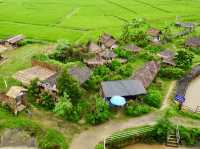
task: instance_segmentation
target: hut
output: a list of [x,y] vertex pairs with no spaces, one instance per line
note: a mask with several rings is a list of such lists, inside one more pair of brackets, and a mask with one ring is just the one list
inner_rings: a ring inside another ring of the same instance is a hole
[[159,29],[151,28],[148,30],[147,29],[147,34],[152,42],[159,42],[161,38],[159,37],[163,34],[162,33]]
[[162,59],[162,62],[167,65],[175,66],[176,65],[174,60],[175,56],[175,52],[174,52],[170,50],[165,50],[161,52],[157,55]]
[[105,51],[101,53],[102,58],[106,60],[113,60],[117,55],[111,50],[105,50]]
[[115,96],[119,96],[123,97],[127,99],[133,99],[137,96],[146,94],[146,91],[141,81],[137,80],[119,80],[115,81],[105,81],[101,83],[101,87],[103,96],[105,99],[109,100],[113,97]]
[[182,27],[184,28],[191,29],[192,30],[195,26],[195,24],[191,22],[177,22],[174,24],[178,27]]
[[26,37],[22,35],[17,35],[15,36],[14,36],[10,38],[9,37],[6,41],[5,39],[5,45],[7,45],[10,46],[8,45],[14,46],[18,46],[16,45]]
[[103,59],[102,59],[100,55],[97,55],[93,58],[84,60],[84,62],[87,66],[91,68],[103,65],[107,62]]
[[89,43],[88,41],[87,47],[89,51],[89,53],[97,54],[103,51],[103,50],[100,46],[95,43],[91,41]]
[[186,47],[193,48],[199,48],[200,46],[200,37],[192,37],[188,39],[187,38],[185,45]]
[[139,47],[134,44],[130,44],[128,45],[127,45],[124,49],[128,51],[130,51],[134,53],[138,53],[143,49]]
[[21,111],[26,107],[26,91],[28,91],[24,88],[20,86],[12,86],[6,94],[6,99],[4,100],[5,104],[7,104],[12,110],[15,114],[16,114]]
[[109,48],[107,49],[113,49],[117,47],[117,42],[114,37],[108,34],[104,33],[105,34],[102,34],[99,40],[99,42],[103,49]]
[[68,70],[68,73],[76,80],[81,84],[82,84],[90,78],[92,72],[91,71],[87,66],[79,67],[81,66],[75,66],[77,67],[73,67]]
[[148,88],[151,83],[155,78],[160,69],[160,64],[158,62],[154,61],[149,61],[151,62],[147,62],[144,67],[140,69],[137,71],[136,72],[131,78],[136,80],[140,80],[145,88]]

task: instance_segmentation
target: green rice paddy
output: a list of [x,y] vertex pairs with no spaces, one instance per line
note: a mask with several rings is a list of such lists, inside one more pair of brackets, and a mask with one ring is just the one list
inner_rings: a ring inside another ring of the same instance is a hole
[[141,17],[147,19],[152,24],[156,26],[161,26],[176,20],[176,16],[181,16],[183,20],[188,20],[196,21],[200,19],[200,0],[75,0],[5,0],[0,0],[0,39],[15,34],[23,34],[30,38],[52,41],[55,41],[59,39],[67,39],[72,42],[79,41],[84,41],[98,37],[99,34],[103,32],[108,32],[115,35],[119,35],[121,27],[125,22],[135,18]]

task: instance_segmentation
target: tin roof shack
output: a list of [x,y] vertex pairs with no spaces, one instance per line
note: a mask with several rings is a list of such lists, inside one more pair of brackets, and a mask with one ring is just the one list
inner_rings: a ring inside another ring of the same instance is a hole
[[176,64],[174,60],[175,56],[175,52],[174,52],[170,50],[165,50],[161,52],[157,55],[162,59],[162,62],[167,65],[173,66],[177,65]]
[[187,38],[185,45],[186,47],[193,48],[200,48],[200,37],[192,37],[188,39]]
[[127,45],[124,49],[128,51],[130,51],[134,53],[138,53],[143,49],[139,47],[134,44],[130,44],[128,45]]
[[155,78],[160,69],[160,64],[158,62],[154,61],[149,61],[151,62],[147,62],[144,67],[138,70],[131,78],[136,80],[140,80],[144,86],[146,88],[150,87],[149,86]]
[[26,108],[26,103],[27,105],[26,98],[26,94],[27,96],[26,91],[28,91],[24,88],[19,86],[12,86],[6,94],[6,99],[4,100],[5,104],[7,104],[12,110],[15,114],[16,114]]
[[25,37],[24,35],[17,35],[15,36],[14,36],[10,38],[9,37],[6,41],[5,39],[5,45],[10,46],[14,46],[14,47],[18,46],[18,43],[26,38]]
[[117,42],[114,37],[108,34],[105,33],[101,35],[99,41],[100,44],[103,49],[113,49],[117,47],[118,47],[117,44]]
[[151,28],[148,30],[147,29],[147,34],[152,42],[156,43],[160,42],[162,33],[159,29]]
[[90,78],[92,72],[89,68],[85,66],[81,67],[79,66],[75,66],[77,67],[73,67],[68,70],[68,73],[76,80],[81,84],[82,84]]
[[118,80],[116,81],[106,81],[101,83],[101,86],[103,97],[108,100],[114,96],[121,96],[127,99],[133,99],[137,96],[146,94],[146,91],[142,83],[138,80]]

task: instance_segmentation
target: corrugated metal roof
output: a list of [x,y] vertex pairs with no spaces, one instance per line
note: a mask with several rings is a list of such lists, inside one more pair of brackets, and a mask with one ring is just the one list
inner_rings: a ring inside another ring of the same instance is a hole
[[127,96],[133,96],[137,95],[146,94],[146,91],[144,87],[140,81],[138,80],[119,80],[117,81],[106,81],[101,83],[103,92],[105,98],[109,98],[117,95],[120,96],[126,97]]

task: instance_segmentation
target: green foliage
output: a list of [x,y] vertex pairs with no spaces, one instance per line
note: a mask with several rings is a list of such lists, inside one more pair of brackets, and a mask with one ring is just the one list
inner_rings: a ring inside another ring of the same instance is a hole
[[156,53],[161,51],[162,50],[161,47],[157,46],[149,45],[143,49],[145,49],[145,50],[152,53]]
[[35,79],[31,81],[31,83],[28,87],[28,93],[27,91],[29,99],[32,100],[33,100],[39,97],[40,89],[39,91],[38,83],[38,79]]
[[189,50],[198,55],[200,55],[200,48],[192,48]]
[[81,97],[82,91],[77,81],[72,78],[68,73],[66,69],[64,70],[63,70],[61,74],[59,76],[57,80],[57,87],[59,91],[59,94],[62,96],[64,96],[64,93],[68,93],[66,94],[70,96],[68,97],[72,99],[72,103],[76,103]]
[[163,68],[164,67],[161,68],[159,73],[160,77],[171,79],[178,79],[182,77],[185,73],[185,71],[183,69],[175,67],[167,67]]
[[102,144],[97,144],[95,148],[96,149],[104,149],[104,145]]
[[24,46],[28,44],[43,44],[47,43],[41,40],[31,39],[25,39],[17,43],[18,46]]
[[114,51],[117,55],[119,58],[131,59],[133,54],[132,53],[131,51],[124,50],[120,48],[116,48],[115,50],[114,48]]
[[176,56],[175,57],[176,62],[176,66],[183,69],[188,69],[192,66],[194,55],[186,51],[182,50],[178,51]]
[[150,112],[151,110],[151,109],[148,105],[140,103],[135,102],[131,100],[132,101],[129,101],[125,108],[125,113],[126,115],[134,117],[142,115]]
[[113,60],[110,66],[110,68],[112,71],[116,71],[118,68],[122,66],[122,64],[117,60]]
[[53,109],[55,105],[53,104],[55,104],[52,96],[47,92],[42,92],[40,95],[41,105],[45,108],[52,110]]
[[59,52],[61,52],[65,50],[66,49],[70,48],[70,45],[68,41],[64,40],[58,40],[56,50]]
[[144,98],[144,102],[147,104],[156,108],[159,108],[161,105],[162,100],[162,96],[159,90],[155,89],[150,89],[149,91],[148,89],[148,93]]
[[123,77],[130,77],[132,75],[133,71],[133,67],[131,63],[129,63],[124,65],[123,65],[117,69],[117,73],[121,75]]
[[105,66],[100,66],[94,69],[93,75],[94,74],[95,75],[104,76],[108,74],[109,72],[110,74],[110,69],[104,65]]
[[67,149],[68,147],[68,146],[65,141],[65,137],[57,131],[52,129],[48,129],[47,131],[42,133],[38,138],[37,141],[38,139],[38,146],[42,149]]
[[108,120],[110,115],[109,106],[103,99],[98,97],[93,97],[97,99],[95,99],[95,103],[94,105],[90,105],[91,107],[90,106],[86,115],[86,118],[87,122],[93,125],[96,125],[104,122]]

